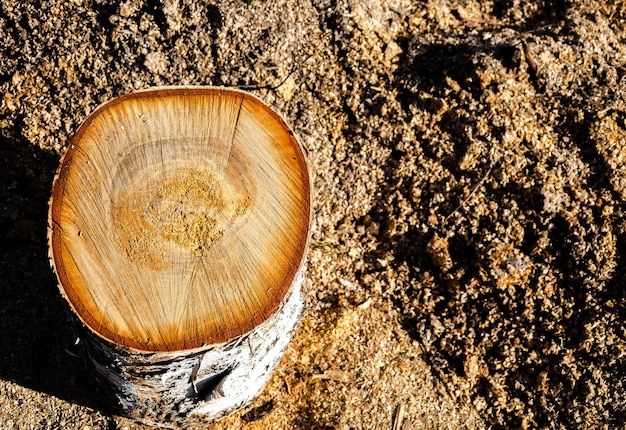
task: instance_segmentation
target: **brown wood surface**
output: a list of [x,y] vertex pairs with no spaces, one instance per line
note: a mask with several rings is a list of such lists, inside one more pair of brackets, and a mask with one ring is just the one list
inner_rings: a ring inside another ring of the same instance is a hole
[[50,240],[52,261],[60,281],[61,290],[81,320],[98,335],[117,344],[142,351],[175,351],[223,342],[247,332],[270,316],[276,309],[292,283],[305,254],[310,221],[310,177],[302,150],[285,122],[258,99],[240,90],[206,87],[170,87],[137,92],[102,105],[84,122],[70,143],[55,179],[50,212]]

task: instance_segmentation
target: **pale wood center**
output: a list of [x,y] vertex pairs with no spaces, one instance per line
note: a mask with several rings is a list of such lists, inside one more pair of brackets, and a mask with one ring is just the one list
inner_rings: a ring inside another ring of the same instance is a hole
[[131,261],[155,270],[168,267],[183,258],[201,257],[220,239],[233,223],[246,215],[252,200],[249,189],[239,190],[228,182],[228,178],[219,175],[215,169],[189,166],[175,169],[147,172],[145,176],[137,178],[129,187],[120,189],[113,200],[111,212],[113,225],[121,248]]

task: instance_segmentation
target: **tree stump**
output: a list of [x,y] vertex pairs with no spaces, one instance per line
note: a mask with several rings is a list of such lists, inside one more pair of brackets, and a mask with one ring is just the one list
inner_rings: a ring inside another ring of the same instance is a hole
[[113,390],[125,415],[147,423],[174,427],[212,420],[248,404],[262,389],[294,333],[302,311],[301,287],[311,219],[311,181],[303,150],[284,121],[260,100],[244,91],[211,87],[162,87],[125,95],[102,105],[86,119],[69,144],[55,178],[50,206],[49,237],[52,264],[59,281],[59,287],[82,327],[82,339],[88,359]]

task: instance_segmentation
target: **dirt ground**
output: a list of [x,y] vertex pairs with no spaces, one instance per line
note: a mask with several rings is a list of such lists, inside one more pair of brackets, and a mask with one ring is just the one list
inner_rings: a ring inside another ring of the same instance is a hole
[[136,89],[173,84],[221,85],[249,89],[283,115],[308,149],[315,187],[315,223],[308,265],[307,312],[297,336],[262,396],[250,406],[209,428],[390,429],[398,414],[404,429],[463,428],[626,428],[626,1],[499,0],[488,1],[330,0],[266,0],[209,2],[196,0],[0,0],[0,340],[0,429],[145,429],[108,411],[80,356],[47,258],[46,221],[51,182],[62,151],[82,120],[100,103]]

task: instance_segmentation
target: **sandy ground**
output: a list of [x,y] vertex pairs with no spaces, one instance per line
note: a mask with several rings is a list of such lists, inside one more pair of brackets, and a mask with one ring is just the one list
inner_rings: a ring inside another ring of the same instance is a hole
[[626,5],[623,1],[499,0],[490,1],[326,0],[297,1],[97,0],[0,1],[0,250],[0,429],[145,429],[110,413],[82,362],[47,258],[46,215],[51,183],[61,153],[81,121],[101,102],[136,89],[169,84],[225,85],[248,89],[284,115],[308,149],[315,180],[315,221],[306,288],[307,312],[297,336],[262,396],[253,405],[213,425],[211,429],[246,428],[391,429],[393,419],[402,408],[405,428],[626,428],[626,31]]

